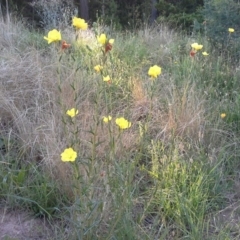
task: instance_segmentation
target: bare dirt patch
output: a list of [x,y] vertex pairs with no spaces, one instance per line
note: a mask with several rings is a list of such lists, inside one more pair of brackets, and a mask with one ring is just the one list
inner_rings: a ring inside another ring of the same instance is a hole
[[230,205],[224,209],[218,212],[214,217],[215,232],[217,232],[221,229],[224,229],[225,232],[229,232],[233,237],[236,237],[236,234],[239,238],[240,236],[240,201],[238,201]]
[[211,233],[212,231],[213,236],[222,232],[228,234],[227,236],[231,236],[231,239],[240,239],[240,183],[236,182],[232,192],[226,194],[226,199],[228,199],[228,205],[223,209],[213,214],[212,218],[210,222],[210,227],[209,229]]
[[27,240],[25,239],[32,240],[40,240],[53,239],[52,237],[53,233],[52,233],[50,225],[44,220],[43,219],[35,218],[31,215],[28,213],[17,210],[15,211],[10,211],[4,208],[0,208],[0,240]]

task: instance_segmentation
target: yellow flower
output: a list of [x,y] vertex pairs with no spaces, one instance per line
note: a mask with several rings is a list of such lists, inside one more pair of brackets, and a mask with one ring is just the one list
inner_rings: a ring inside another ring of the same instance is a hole
[[94,68],[94,70],[97,72],[99,72],[104,68],[100,65],[96,65]]
[[152,77],[153,78],[157,78],[159,74],[160,76],[161,72],[161,68],[159,66],[155,65],[151,67],[150,66],[148,73],[148,75]]
[[194,50],[195,48],[196,47],[198,46],[198,43],[192,43],[191,46]]
[[100,36],[97,36],[97,39],[100,44],[105,45],[107,41],[107,38],[105,34],[101,34]]
[[201,55],[208,56],[209,55],[206,51],[201,53],[203,54]]
[[120,129],[126,129],[130,127],[131,127],[131,122],[127,121],[125,118],[121,117],[119,119],[118,117],[115,121],[117,125],[118,125]]
[[55,29],[52,30],[48,32],[48,36],[46,36],[48,37],[44,36],[44,39],[48,41],[48,45],[49,44],[53,42],[61,41],[61,35],[60,31],[58,31]]
[[110,78],[108,74],[106,77],[103,77],[103,81],[107,82],[110,81]]
[[231,34],[232,33],[235,31],[233,28],[229,28],[228,30]]
[[220,115],[222,119],[226,117],[226,113],[221,113],[221,115]]
[[112,117],[110,115],[107,117],[104,116],[103,118],[103,122],[106,123],[107,123],[112,120]]
[[74,108],[71,109],[66,112],[66,114],[73,118],[74,117],[78,114],[78,110],[77,110]]
[[72,25],[78,29],[86,30],[88,28],[88,24],[86,23],[84,19],[79,18],[75,17],[73,17],[72,21]]
[[70,162],[68,161],[73,162],[76,160],[77,156],[77,152],[75,152],[72,148],[68,148],[64,150],[65,151],[61,153],[61,160],[64,162]]
[[109,42],[111,44],[115,43],[114,42],[114,39],[110,39]]
[[192,46],[191,47],[197,51],[202,49],[203,47],[203,45],[199,45],[198,43],[194,43],[190,45]]

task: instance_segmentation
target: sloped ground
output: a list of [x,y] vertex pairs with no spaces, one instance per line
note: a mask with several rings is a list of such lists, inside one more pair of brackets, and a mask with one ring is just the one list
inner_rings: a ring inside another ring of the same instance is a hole
[[51,226],[43,219],[35,218],[27,212],[23,212],[18,210],[14,211],[9,211],[5,209],[0,209],[0,239],[3,240],[41,240],[52,239],[53,233],[51,229]]
[[226,195],[226,199],[228,199],[228,203],[226,207],[213,214],[211,218],[209,231],[211,232],[212,236],[219,236],[219,239],[240,239],[240,187],[239,183],[236,183],[234,187],[234,191]]

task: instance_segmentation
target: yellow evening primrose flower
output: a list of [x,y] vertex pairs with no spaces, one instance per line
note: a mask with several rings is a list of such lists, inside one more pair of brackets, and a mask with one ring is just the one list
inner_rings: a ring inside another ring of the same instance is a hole
[[157,78],[159,74],[160,76],[161,72],[161,68],[159,66],[155,65],[151,67],[150,66],[148,73],[148,75],[152,77],[153,78]]
[[106,77],[103,77],[103,81],[107,82],[110,81],[110,78],[108,74]]
[[105,45],[107,41],[107,38],[105,34],[101,34],[100,36],[97,36],[97,39],[100,44]]
[[130,127],[131,127],[131,122],[130,122],[124,118],[122,117],[118,118],[115,120],[116,125],[117,124],[120,129],[126,129]]
[[109,39],[109,43],[112,44],[113,44],[115,40],[113,39]]
[[197,50],[197,51],[202,49],[203,47],[203,45],[199,45],[198,43],[194,43],[190,45],[192,46],[191,47],[196,50]]
[[202,55],[206,56],[210,55],[206,52],[202,52]]
[[84,19],[79,18],[75,17],[73,17],[72,21],[72,25],[78,29],[86,30],[88,28],[88,24],[86,23]]
[[52,30],[48,32],[48,36],[46,36],[48,37],[44,36],[44,39],[48,41],[48,45],[49,44],[53,42],[61,41],[61,35],[60,31],[59,31],[55,29]]
[[226,117],[226,113],[221,113],[221,115],[220,115],[222,119]]
[[235,31],[233,28],[229,28],[228,30],[231,34],[232,33]]
[[74,162],[76,160],[77,156],[77,152],[75,152],[72,148],[68,148],[64,150],[65,151],[61,153],[61,160],[64,162]]
[[103,118],[103,122],[106,123],[107,123],[112,120],[112,117],[110,115],[107,117],[104,116]]
[[94,70],[97,72],[99,72],[104,68],[100,65],[96,65],[94,68]]
[[201,50],[203,47],[203,45],[199,45],[194,49],[197,50]]
[[197,43],[192,43],[191,46],[194,50],[195,48],[198,44],[199,43]]
[[77,110],[74,108],[71,109],[66,112],[66,114],[73,118],[74,117],[78,114],[78,110]]

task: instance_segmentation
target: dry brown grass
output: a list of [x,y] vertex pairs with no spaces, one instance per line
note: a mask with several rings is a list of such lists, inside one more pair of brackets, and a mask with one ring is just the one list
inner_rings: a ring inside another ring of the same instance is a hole
[[[97,124],[94,119],[96,115],[94,104],[91,99],[92,94],[98,91],[95,83],[96,79],[82,70],[77,72],[62,60],[60,63],[53,52],[47,55],[31,46],[24,51],[18,52],[19,39],[24,38],[24,32],[21,36],[19,29],[23,28],[20,23],[16,24],[12,22],[1,21],[2,31],[0,41],[2,45],[0,73],[1,86],[0,93],[1,104],[0,108],[2,131],[8,132],[11,126],[12,132],[21,142],[21,146],[27,154],[27,161],[38,161],[46,165],[50,172],[63,181],[69,176],[69,171],[64,163],[60,163],[59,156],[70,140],[66,133],[61,119],[67,109],[77,107],[80,111],[76,119],[79,130],[79,138],[81,142],[80,151],[82,156],[88,156],[91,149],[90,141],[93,136],[87,131]],[[146,85],[149,84],[149,79],[142,79],[138,77],[132,77],[132,102],[129,106],[131,114],[132,128],[122,134],[121,139],[122,144],[116,144],[116,154],[122,155],[122,146],[127,151],[131,152],[138,143],[139,128],[138,123],[147,119],[150,133],[152,138],[168,141],[172,134],[181,138],[187,137],[198,142],[201,125],[204,121],[204,100],[195,95],[195,87],[187,87],[182,90],[176,91],[172,80],[163,75],[159,80],[163,83],[167,81],[151,101],[146,91]],[[170,46],[174,40],[174,34],[166,29],[161,29],[154,34],[150,28],[138,33],[149,46],[164,45],[161,59],[165,59],[170,53]],[[96,155],[98,159],[104,159],[110,150],[107,126],[99,124],[96,129],[96,133],[101,144],[96,149]],[[99,121],[107,112],[105,107],[99,103]],[[89,41],[93,41],[94,36],[89,32],[84,35]],[[166,99],[167,106],[159,102],[160,98]],[[70,41],[74,41],[75,35],[68,34]],[[75,91],[70,87],[71,82],[75,84]],[[61,83],[61,92],[59,92],[57,85]],[[101,171],[104,171],[102,163],[99,163]],[[74,99],[76,93],[78,97],[77,103]],[[119,110],[118,117],[122,114],[123,110]],[[56,72],[61,67],[61,74]],[[151,121],[147,118],[151,115]],[[60,99],[61,104],[57,103]]]
[[[25,28],[20,24],[1,20],[2,34],[0,35],[1,53],[0,77],[1,83],[0,96],[1,102],[0,106],[2,131],[8,132],[12,128],[11,132],[21,140],[23,149],[28,152],[28,162],[37,159],[46,165],[58,167],[62,179],[65,171],[65,164],[59,164],[59,155],[70,139],[66,134],[61,118],[69,108],[76,107],[80,110],[76,120],[79,127],[79,138],[81,142],[80,152],[84,156],[88,156],[91,148],[90,142],[92,135],[87,131],[97,124],[93,118],[96,117],[95,106],[91,97],[98,91],[95,76],[88,75],[86,71],[82,69],[76,73],[74,68],[65,60],[59,62],[53,49],[48,53],[37,50],[33,46],[29,46],[23,51],[18,51],[18,45],[24,37],[24,31],[19,31]],[[204,97],[197,94],[196,86],[182,86],[179,90],[174,86],[174,79],[164,73],[160,78],[160,86],[151,100],[146,90],[150,83],[147,77],[131,76],[129,81],[132,82],[132,101],[128,106],[131,113],[132,128],[122,134],[121,140],[126,151],[133,149],[137,146],[139,131],[138,123],[147,120],[150,134],[153,139],[159,139],[167,142],[173,136],[191,140],[196,143],[202,141],[203,135],[202,131],[205,121],[204,114],[206,110]],[[157,61],[162,62],[171,55],[171,45],[176,37],[174,33],[163,27],[154,32],[151,28],[146,28],[138,33],[152,49],[160,45],[165,47],[160,51],[156,50],[152,57],[162,56]],[[96,149],[98,158],[103,160],[109,149],[108,129],[105,125],[99,124],[96,133],[101,143]],[[103,102],[99,102],[98,113],[100,122],[102,116],[108,114]],[[90,32],[83,33],[85,38],[92,42],[95,36]],[[124,115],[124,109],[119,108],[115,117]],[[118,144],[116,152],[122,153],[122,145]],[[70,41],[74,41],[75,35],[68,34]],[[61,84],[61,92],[58,91],[58,84]],[[70,86],[73,82],[75,86],[75,90]],[[73,99],[77,94],[77,102]],[[147,119],[150,114],[152,119]],[[69,32],[65,29],[65,33]]]
[[[217,162],[218,154],[229,140],[228,146],[234,141],[226,137],[227,131],[218,129],[220,120],[214,125],[208,125],[207,119],[211,113],[207,104],[206,96],[201,94],[196,85],[183,80],[181,86],[177,88],[174,76],[167,73],[163,68],[163,73],[157,80],[156,88],[152,97],[149,91],[151,82],[146,73],[133,72],[121,75],[127,69],[122,60],[116,60],[114,70],[119,71],[117,87],[120,96],[125,90],[122,81],[129,85],[128,90],[131,94],[129,102],[122,98],[112,100],[117,107],[110,114],[109,109],[102,96],[95,104],[94,99],[99,91],[98,81],[101,77],[82,67],[76,72],[77,63],[70,61],[66,52],[59,61],[59,52],[51,46],[39,50],[33,45],[26,45],[25,40],[24,25],[0,18],[0,135],[15,139],[19,146],[22,162],[41,164],[46,174],[58,182],[61,187],[61,191],[67,195],[69,200],[74,200],[73,189],[69,187],[72,180],[72,170],[71,165],[61,162],[60,155],[63,150],[70,145],[73,137],[70,126],[64,124],[62,118],[66,119],[66,110],[74,107],[78,109],[79,113],[74,119],[79,131],[77,137],[80,142],[78,149],[80,157],[80,170],[83,177],[91,186],[89,195],[94,199],[101,199],[103,203],[102,217],[104,220],[102,224],[104,229],[108,229],[108,223],[113,213],[114,201],[119,191],[115,185],[116,193],[112,193],[109,185],[109,179],[114,179],[114,174],[119,174],[118,179],[124,179],[125,175],[121,173],[130,169],[114,169],[115,164],[121,164],[132,161],[132,156],[138,151],[140,143],[144,145],[145,149],[151,148],[152,142],[161,142],[164,147],[175,143],[174,149],[179,152],[186,152],[189,148],[196,150],[206,147],[210,162]],[[172,48],[176,35],[167,29],[161,28],[154,30],[147,28],[137,34],[152,51],[152,55],[142,65],[144,69],[151,61],[158,64],[172,63]],[[131,128],[120,133],[115,124],[115,117],[127,117],[132,123]],[[84,41],[72,46],[81,50],[81,45],[96,40],[94,34],[90,30],[79,37],[84,37]],[[76,36],[67,29],[62,32],[68,37],[67,41],[73,45]],[[94,176],[88,176],[86,162],[94,161]],[[108,124],[104,124],[101,117],[112,114],[113,120]],[[115,149],[112,149],[109,131],[110,125],[115,142]],[[145,127],[147,138],[143,140],[140,137],[140,127]],[[92,142],[95,134],[98,144],[94,152]],[[87,59],[89,66],[98,61],[99,54],[92,61]],[[189,78],[194,77],[191,73],[191,69],[187,68]],[[190,161],[190,155],[185,154],[186,159]],[[128,189],[123,183],[122,190]],[[89,131],[94,128],[94,134]],[[95,51],[95,44],[91,49]],[[70,85],[74,83],[74,90]],[[58,86],[62,86],[59,92]],[[145,155],[149,154],[147,149]]]
[[[86,81],[94,82],[83,71],[79,71],[76,75],[74,70],[54,59],[54,55],[49,57],[34,48],[30,46],[23,52],[18,52],[18,42],[22,37],[20,29],[24,27],[20,23],[17,25],[13,22],[6,22],[2,20],[1,23],[3,33],[0,37],[1,49],[0,82],[1,80],[0,98],[1,133],[7,135],[10,133],[16,138],[25,157],[25,161],[31,162],[35,161],[44,165],[52,175],[63,182],[70,177],[70,171],[66,164],[60,162],[60,154],[66,146],[69,137],[64,132],[64,126],[61,119],[67,109],[75,106],[74,95],[76,92],[78,96],[78,107],[80,112],[76,119],[79,126],[79,138],[82,142],[80,151],[83,156],[88,156],[91,148],[90,140],[93,136],[87,131],[96,124],[93,118],[95,114],[94,105],[91,100],[91,94],[97,91],[94,85],[90,87]],[[109,152],[107,128],[99,125],[97,129],[97,135],[102,143],[97,149],[97,156],[100,160],[105,157],[107,150]],[[123,135],[124,146],[128,147],[132,145],[134,141],[134,134],[130,132]],[[105,115],[106,110],[103,107],[100,113],[100,118]],[[62,69],[60,79],[57,72],[59,65]],[[74,82],[75,84],[75,92],[69,85]],[[59,80],[61,83],[61,92],[58,91]],[[99,174],[105,169],[99,168]],[[61,104],[58,103],[60,98]]]

